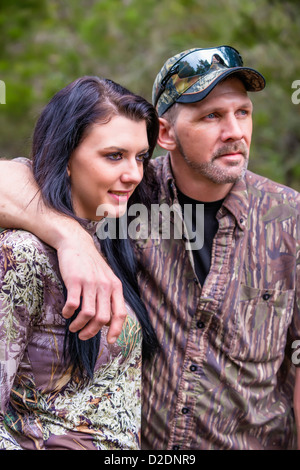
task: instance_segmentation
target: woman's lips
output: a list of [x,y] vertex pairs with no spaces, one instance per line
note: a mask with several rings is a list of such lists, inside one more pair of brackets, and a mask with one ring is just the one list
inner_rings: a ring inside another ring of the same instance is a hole
[[132,192],[133,191],[115,191],[111,190],[107,192],[111,195],[109,196],[113,197],[116,200],[121,202],[125,202],[128,201],[129,198]]

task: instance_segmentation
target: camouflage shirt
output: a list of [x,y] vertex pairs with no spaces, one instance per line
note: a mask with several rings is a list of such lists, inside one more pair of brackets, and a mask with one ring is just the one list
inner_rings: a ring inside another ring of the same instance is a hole
[[[299,219],[300,207],[300,195],[294,191],[248,171],[243,179],[235,184],[217,214],[219,227],[213,242],[211,268],[203,286],[199,284],[193,265],[193,259],[184,239],[165,239],[161,236],[137,241],[137,252],[141,266],[140,287],[161,345],[161,352],[150,362],[143,365],[143,392],[142,449],[291,449],[296,447],[293,408],[293,391],[294,365],[292,360],[295,341],[300,339],[299,290],[300,286]],[[159,183],[158,203],[171,205],[177,201],[176,188],[168,157],[155,160],[156,175]]]
[[[0,449],[11,450],[85,450],[101,450],[140,449],[141,399],[141,328],[133,312],[128,307],[128,315],[121,334],[116,343],[110,346],[106,341],[107,327],[102,329],[100,346],[94,376],[85,386],[81,387],[76,379],[72,379],[63,359],[63,350],[65,323],[61,313],[64,301],[56,251],[27,231],[3,231],[0,237],[0,444]],[[95,244],[100,249],[95,233],[96,223],[90,223],[86,227],[94,237]]]

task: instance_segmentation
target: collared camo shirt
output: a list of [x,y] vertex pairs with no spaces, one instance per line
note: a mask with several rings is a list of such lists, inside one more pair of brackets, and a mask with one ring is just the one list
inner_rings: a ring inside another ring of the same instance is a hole
[[[296,447],[293,408],[293,389],[294,365],[292,360],[295,342],[300,339],[300,321],[299,306],[300,270],[299,232],[300,194],[248,171],[243,179],[236,183],[217,214],[219,227],[213,242],[211,268],[203,286],[199,284],[193,265],[193,258],[184,237],[177,239],[150,238],[137,241],[137,253],[141,264],[140,287],[161,345],[161,352],[150,362],[143,365],[143,394],[142,449],[291,449]],[[156,174],[159,182],[158,203],[171,205],[177,201],[176,189],[168,157],[155,160]]]

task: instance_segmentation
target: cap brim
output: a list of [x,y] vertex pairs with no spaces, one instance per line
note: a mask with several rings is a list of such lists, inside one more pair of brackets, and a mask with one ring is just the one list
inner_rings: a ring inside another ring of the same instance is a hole
[[181,96],[176,99],[176,102],[181,103],[191,103],[200,101],[206,97],[218,83],[230,75],[238,75],[243,82],[247,91],[255,92],[260,91],[265,87],[265,79],[261,74],[252,68],[242,67],[235,67],[235,68],[224,70],[216,69],[204,76],[199,77],[199,80],[184,92]]

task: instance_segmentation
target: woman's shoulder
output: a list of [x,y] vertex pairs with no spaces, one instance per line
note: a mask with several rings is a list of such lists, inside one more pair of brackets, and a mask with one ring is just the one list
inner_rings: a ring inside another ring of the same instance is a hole
[[0,233],[0,324],[2,329],[7,329],[7,334],[11,337],[16,337],[21,330],[19,327],[27,328],[31,322],[35,323],[40,322],[43,317],[45,311],[44,307],[45,293],[50,288],[57,277],[45,248],[44,243],[31,233],[21,230],[6,230]]
[[22,241],[23,240],[31,240],[37,242],[39,242],[42,246],[43,242],[41,240],[32,233],[21,229],[5,229],[1,231],[0,236],[0,241],[1,245],[4,243],[10,243],[8,244],[18,243]]
[[3,251],[9,248],[11,250],[14,252],[23,252],[24,254],[29,253],[32,255],[34,254],[37,256],[40,254],[46,254],[55,252],[55,250],[47,245],[41,240],[33,234],[24,230],[16,229],[8,229],[0,232],[0,250]]
[[22,230],[8,229],[10,230],[5,230],[0,233],[0,265],[6,269],[20,267],[20,265],[26,265],[30,267],[35,267],[35,272],[37,272],[37,268],[39,265],[41,273],[46,274],[57,270],[58,263],[57,259],[56,250],[46,244],[32,233]]

